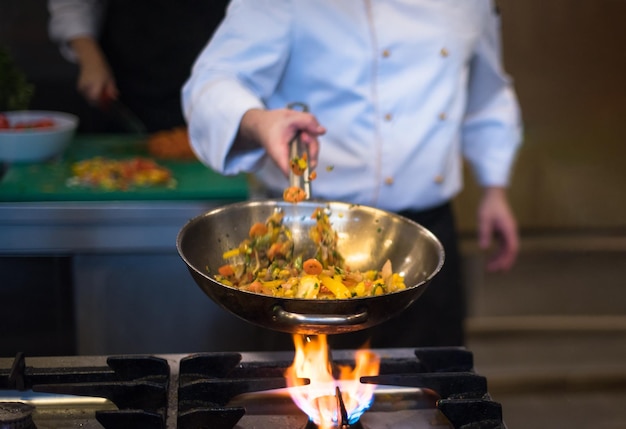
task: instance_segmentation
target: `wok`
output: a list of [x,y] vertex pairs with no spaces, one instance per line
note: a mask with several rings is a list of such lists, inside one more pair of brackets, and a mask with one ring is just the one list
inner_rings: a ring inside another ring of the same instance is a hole
[[[224,206],[195,217],[183,226],[177,237],[177,249],[196,283],[217,304],[248,322],[270,329],[284,332],[311,335],[344,333],[364,329],[385,321],[409,307],[426,289],[429,282],[440,270],[444,261],[444,250],[437,238],[426,228],[406,218],[374,208],[339,202],[324,202],[308,200],[295,204],[277,200],[243,202]],[[403,273],[407,289],[377,296],[335,300],[322,300],[274,297],[241,290],[219,283],[213,276],[224,262],[223,253],[238,246],[248,235],[249,227],[256,222],[264,222],[276,209],[284,212],[283,222],[292,232],[297,251],[311,256],[315,253],[314,245],[308,237],[308,230],[315,222],[310,215],[320,206],[327,208],[333,228],[338,234],[338,247],[349,267],[354,270],[380,269],[388,258],[395,272]]]

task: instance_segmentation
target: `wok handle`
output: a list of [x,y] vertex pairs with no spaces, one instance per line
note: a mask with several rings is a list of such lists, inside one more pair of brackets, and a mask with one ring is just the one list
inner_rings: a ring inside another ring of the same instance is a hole
[[[305,153],[307,157],[307,165],[302,175],[297,175],[290,171],[289,174],[289,183],[290,187],[297,187],[305,191],[307,201],[311,195],[309,175],[310,173],[308,163],[308,149],[301,141],[301,132],[299,129],[289,143],[289,152],[290,160],[301,158]],[[298,110],[304,112],[310,111],[307,104],[299,102],[288,103],[287,108],[293,110]]]
[[368,314],[366,310],[360,312],[355,314],[346,315],[334,314],[325,315],[309,314],[302,314],[285,311],[279,304],[273,307],[273,319],[277,322],[294,326],[301,325],[332,326],[338,326],[355,325],[363,323],[368,320]]

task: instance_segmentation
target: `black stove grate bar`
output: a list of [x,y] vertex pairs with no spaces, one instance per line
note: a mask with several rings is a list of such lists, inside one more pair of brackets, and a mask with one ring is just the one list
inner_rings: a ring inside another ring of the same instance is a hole
[[179,367],[180,380],[183,382],[189,382],[201,378],[227,378],[231,379],[284,377],[284,370],[293,363],[291,361],[251,362],[241,363],[242,355],[238,353],[212,353],[208,354],[198,353],[181,359]]
[[199,407],[179,413],[177,420],[177,429],[200,429],[204,428],[219,429],[224,429],[233,428],[237,423],[245,414],[245,409],[238,407],[229,408],[225,407],[219,407],[211,408]]
[[166,425],[162,415],[158,413],[152,413],[142,410],[122,410],[118,411],[96,411],[96,420],[105,428],[121,428],[144,429],[165,429]]
[[503,422],[502,409],[501,404],[489,400],[467,399],[443,399],[438,402],[437,406],[453,425],[455,428],[466,429],[507,429]]
[[408,387],[425,388],[430,389],[438,393],[441,398],[448,398],[452,397],[461,398],[482,398],[487,392],[487,381],[485,377],[469,372],[460,372],[456,373],[434,373],[412,374],[391,374],[375,376],[362,377],[360,382],[372,384],[400,386]]
[[459,347],[424,347],[415,349],[415,354],[423,369],[419,372],[469,372],[473,371],[474,365],[473,354],[465,348]]
[[220,378],[225,377],[242,361],[242,355],[238,353],[212,353],[210,354],[195,354],[187,356],[181,359],[179,363],[179,372],[181,377],[185,376],[196,377],[213,377]]
[[[381,359],[379,370],[379,375],[398,373],[420,373],[425,372],[424,368],[419,361],[413,358],[414,359],[392,359],[394,360]],[[339,365],[353,365],[353,362],[346,362],[336,361],[332,363],[336,366]]]
[[162,382],[169,380],[170,371],[169,364],[165,359],[152,356],[128,356],[121,355],[117,356],[112,356],[107,358],[107,364],[109,368],[113,369],[116,375],[122,380],[152,380]]
[[76,383],[95,383],[125,381],[137,381],[141,380],[152,381],[159,383],[167,382],[169,378],[169,366],[166,360],[150,356],[114,356],[107,359],[107,366],[79,367],[52,367],[34,368],[26,365],[26,356],[22,353],[17,353],[10,370],[0,369],[0,389],[25,390],[32,389],[33,385]]
[[94,381],[99,382],[113,380],[117,378],[115,372],[109,368],[103,367],[92,367],[70,368],[61,367],[51,368],[34,368],[26,366],[26,356],[22,353],[18,353],[13,362],[11,369],[0,369],[0,389],[6,389],[22,391],[32,389],[33,385],[40,384],[74,382],[89,382]]
[[234,397],[243,393],[262,391],[287,387],[286,380],[283,377],[279,378],[245,379],[204,379],[180,385],[178,393],[179,404],[185,404],[195,401],[199,398],[204,398],[212,403],[220,405],[225,405]]

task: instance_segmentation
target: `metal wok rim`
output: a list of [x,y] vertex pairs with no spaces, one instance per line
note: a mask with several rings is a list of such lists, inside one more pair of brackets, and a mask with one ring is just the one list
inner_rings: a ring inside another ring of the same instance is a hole
[[376,296],[355,297],[344,299],[316,299],[281,297],[252,292],[227,285],[218,281],[209,273],[200,270],[193,264],[189,260],[182,250],[182,241],[187,230],[204,219],[224,211],[259,206],[268,206],[275,204],[274,210],[283,206],[292,204],[279,199],[267,199],[265,200],[253,200],[234,203],[220,206],[199,215],[186,222],[180,230],[177,236],[176,245],[178,253],[189,268],[206,279],[224,288],[235,291],[239,294],[245,294],[255,297],[265,297],[274,299],[278,301],[310,303],[311,302],[321,303],[326,302],[336,303],[347,302],[366,302],[382,296],[392,296],[408,292],[430,282],[439,272],[442,268],[445,260],[445,252],[439,239],[428,229],[416,222],[398,214],[362,204],[356,204],[341,202],[310,199],[296,204],[307,205],[315,205],[327,207],[332,206],[343,206],[347,211],[358,208],[375,212],[382,216],[391,217],[414,226],[428,236],[437,247],[438,253],[438,266],[419,282],[402,290],[386,293]]

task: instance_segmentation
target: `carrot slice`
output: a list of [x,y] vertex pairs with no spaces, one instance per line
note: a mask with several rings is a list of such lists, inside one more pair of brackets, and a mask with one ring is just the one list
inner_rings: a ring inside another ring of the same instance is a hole
[[283,197],[284,201],[293,203],[297,203],[302,201],[306,199],[306,194],[304,190],[296,186],[292,186],[285,189],[283,193]]
[[227,265],[220,266],[218,269],[219,274],[225,277],[233,276],[235,274],[234,269],[231,264],[225,264]]
[[323,269],[323,268],[322,264],[316,259],[312,258],[303,262],[303,269],[307,274],[312,275],[317,275],[321,273]]
[[262,236],[266,234],[267,234],[268,230],[267,226],[264,223],[258,222],[254,224],[250,228],[249,232],[249,236],[252,238]]

